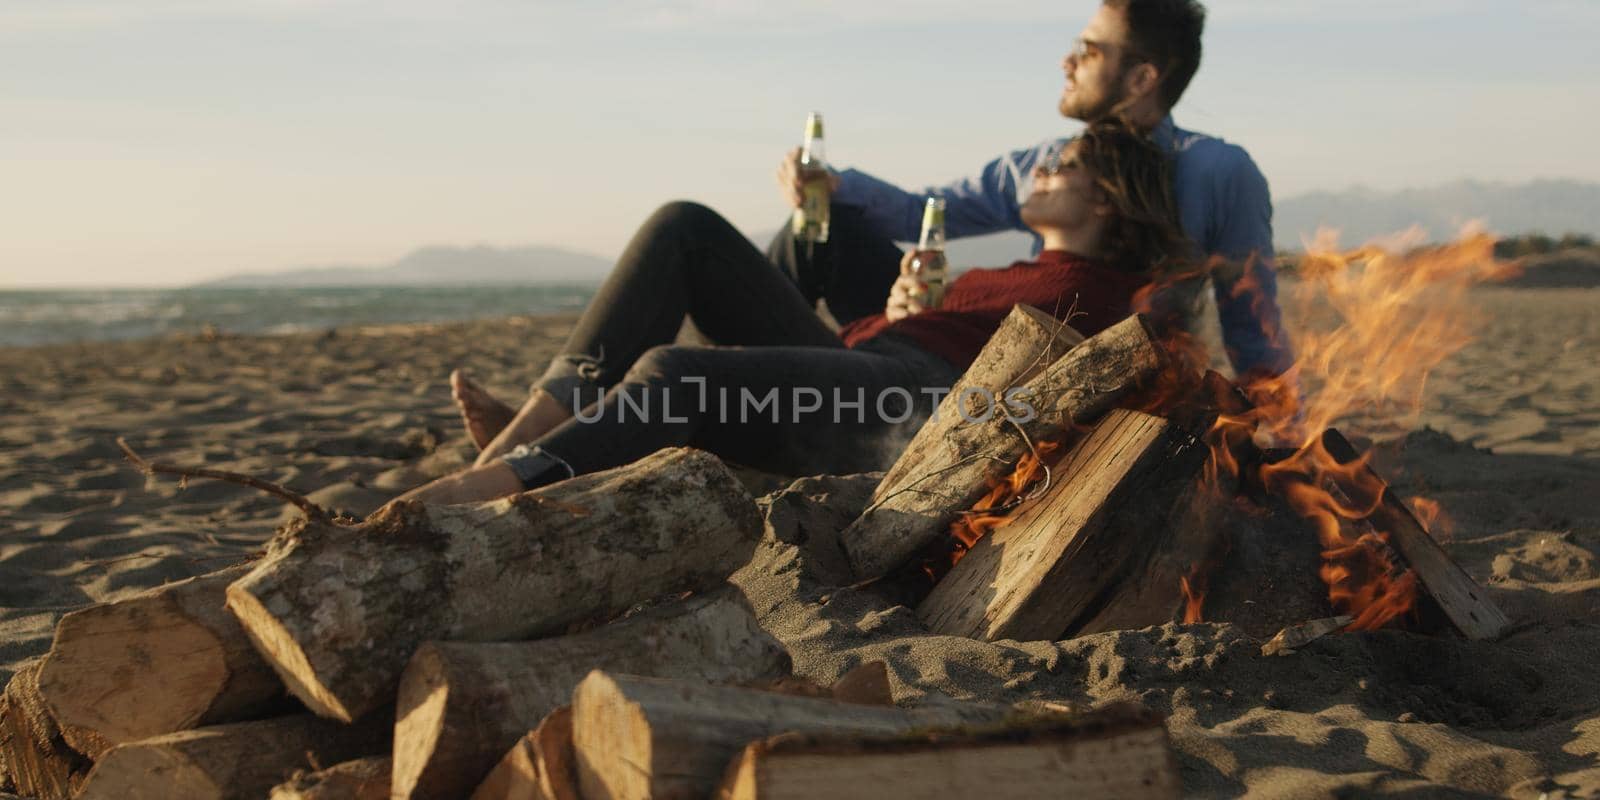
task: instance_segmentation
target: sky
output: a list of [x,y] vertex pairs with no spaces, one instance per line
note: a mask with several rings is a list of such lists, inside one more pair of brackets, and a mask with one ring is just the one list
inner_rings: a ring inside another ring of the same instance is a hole
[[[1097,5],[1093,0],[808,0],[802,3],[735,0],[0,0],[0,287],[178,285],[223,275],[321,264],[382,263],[423,245],[552,245],[613,258],[639,222],[663,201],[687,197],[713,206],[747,232],[774,230],[787,215],[772,176],[784,151],[798,144],[808,110],[825,113],[829,159],[913,188],[961,177],[999,153],[1073,129],[1055,110],[1062,55]],[[1174,113],[1178,123],[1246,146],[1279,197],[1356,185],[1393,190],[1470,178],[1493,181],[1563,178],[1600,181],[1594,141],[1600,122],[1600,3],[1593,0],[1211,0],[1202,70]]]

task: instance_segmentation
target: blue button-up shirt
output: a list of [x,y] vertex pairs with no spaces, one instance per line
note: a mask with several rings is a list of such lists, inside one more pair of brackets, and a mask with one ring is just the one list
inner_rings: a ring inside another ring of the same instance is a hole
[[[1267,181],[1243,148],[1214,137],[1177,128],[1169,115],[1152,132],[1152,139],[1174,158],[1173,191],[1184,230],[1205,257],[1220,256],[1236,268],[1215,270],[1212,282],[1225,345],[1236,373],[1257,370],[1280,374],[1293,363],[1289,341],[1280,323],[1271,224],[1272,207]],[[1031,189],[1033,167],[1052,149],[1071,140],[1063,137],[1007,153],[986,164],[977,174],[946,185],[911,193],[856,169],[842,170],[835,202],[860,206],[867,218],[896,241],[915,241],[919,234],[925,196],[934,192],[946,198],[946,234],[953,238],[1013,230],[1029,232],[1022,220],[1020,208]],[[1041,239],[1034,235],[1036,253]]]

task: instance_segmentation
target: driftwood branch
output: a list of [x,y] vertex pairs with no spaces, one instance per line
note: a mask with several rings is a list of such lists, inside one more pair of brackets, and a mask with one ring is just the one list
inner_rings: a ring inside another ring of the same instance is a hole
[[315,520],[332,522],[333,518],[330,513],[305,496],[271,482],[241,473],[207,468],[195,468],[181,467],[161,462],[149,462],[131,448],[124,437],[118,436],[116,442],[130,462],[146,475],[161,474],[177,475],[182,478],[208,478],[250,487],[278,497],[302,510],[307,516]]

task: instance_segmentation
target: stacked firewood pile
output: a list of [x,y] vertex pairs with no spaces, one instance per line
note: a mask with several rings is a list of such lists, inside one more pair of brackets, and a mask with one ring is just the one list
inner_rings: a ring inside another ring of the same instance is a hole
[[[1180,783],[1162,720],[1138,708],[1071,709],[1038,703],[1021,707],[965,702],[895,705],[883,663],[867,663],[828,688],[790,677],[790,657],[728,577],[747,564],[762,537],[784,539],[773,498],[758,504],[715,457],[682,448],[504,500],[470,506],[394,505],[355,525],[311,511],[279,533],[260,560],[64,616],[47,657],[16,674],[0,700],[0,776],[34,797],[513,798],[1043,796],[1177,797]],[[859,585],[922,585],[913,603],[930,632],[984,639],[1053,639],[1194,618],[1203,583],[1210,616],[1266,630],[1333,614],[1316,575],[1316,545],[1282,545],[1293,514],[1240,514],[1247,481],[1208,474],[1218,452],[1211,422],[1244,401],[1219,376],[1184,378],[1137,315],[1087,341],[1040,312],[1020,306],[865,503],[837,521],[838,561]],[[1414,572],[1435,616],[1469,636],[1495,636],[1505,620],[1398,504],[1383,506],[1397,563]],[[1232,459],[1269,458],[1237,437],[1221,443]],[[1021,416],[999,399],[1023,388],[1033,413]],[[952,539],[952,530],[980,523],[988,534]],[[1026,469],[1035,479],[996,489]],[[1246,604],[1266,590],[1286,600]]]

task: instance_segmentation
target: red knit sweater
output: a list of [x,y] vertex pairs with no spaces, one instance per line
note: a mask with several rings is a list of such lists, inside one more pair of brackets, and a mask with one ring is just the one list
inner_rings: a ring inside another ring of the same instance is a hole
[[962,370],[968,367],[1016,303],[1029,304],[1064,320],[1070,309],[1075,313],[1070,326],[1089,337],[1130,315],[1134,293],[1149,281],[1148,276],[1127,273],[1064,251],[1043,250],[1034,261],[1019,261],[1006,268],[973,268],[962,274],[948,286],[942,307],[890,323],[882,313],[854,320],[839,331],[846,345],[852,347],[887,331],[904,337]]

